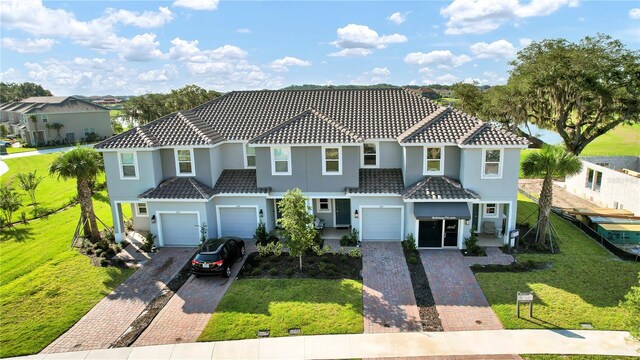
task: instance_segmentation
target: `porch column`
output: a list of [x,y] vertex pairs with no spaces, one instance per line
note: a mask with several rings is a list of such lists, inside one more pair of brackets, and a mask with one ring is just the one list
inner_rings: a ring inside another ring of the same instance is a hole
[[505,244],[508,243],[511,247],[515,246],[515,239],[509,239],[509,233],[511,230],[515,230],[515,223],[517,215],[517,200],[513,201],[508,204],[509,207],[507,223],[507,231],[505,231],[505,236],[506,238],[504,242]]
[[121,243],[124,238],[125,233],[124,232],[124,225],[122,215],[122,208],[121,203],[117,202],[118,203],[112,203],[112,214],[114,229],[114,235],[116,243]]

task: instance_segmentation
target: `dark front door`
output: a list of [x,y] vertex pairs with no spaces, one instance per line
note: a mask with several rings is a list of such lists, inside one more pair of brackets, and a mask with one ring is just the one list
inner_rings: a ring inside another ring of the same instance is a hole
[[351,212],[350,199],[335,199],[336,224],[334,225],[337,227],[347,227],[351,225],[351,218],[350,214]]
[[441,219],[436,221],[419,221],[419,232],[418,247],[434,247],[438,248],[442,247],[442,223]]
[[445,228],[444,241],[444,245],[442,246],[449,247],[453,247],[457,246],[458,228],[458,220],[445,220],[444,223]]

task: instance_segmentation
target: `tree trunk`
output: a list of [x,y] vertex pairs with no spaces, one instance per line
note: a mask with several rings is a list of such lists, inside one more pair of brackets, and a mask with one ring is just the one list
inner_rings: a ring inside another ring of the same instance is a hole
[[537,239],[536,240],[538,244],[542,245],[546,245],[546,241],[547,235],[549,218],[552,204],[552,198],[553,196],[552,189],[553,184],[551,175],[547,174],[544,179],[540,196],[539,201],[539,207]]
[[84,236],[88,236],[91,234],[91,230],[89,222],[87,220],[88,218],[86,208],[86,204],[82,199],[83,194],[82,185],[80,181],[77,181],[77,199],[80,206],[81,222],[83,225]]
[[299,258],[299,265],[301,271],[303,269],[302,262],[302,255],[300,255]]
[[91,239],[95,242],[101,239],[98,226],[96,217],[94,212],[92,200],[91,195],[92,193],[89,181],[85,179],[78,179],[78,196],[79,202],[84,205],[86,219],[88,219],[88,223],[90,228],[90,233]]

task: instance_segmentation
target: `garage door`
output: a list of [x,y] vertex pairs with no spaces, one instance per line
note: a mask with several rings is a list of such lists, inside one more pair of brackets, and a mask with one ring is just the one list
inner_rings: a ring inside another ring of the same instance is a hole
[[220,230],[221,236],[234,236],[248,239],[253,237],[257,226],[257,220],[256,209],[252,207],[250,208],[235,207],[233,208],[219,208],[220,220]]
[[362,210],[362,229],[361,229],[363,241],[378,241],[401,240],[401,208],[366,208]]
[[197,246],[199,243],[199,231],[197,218],[196,214],[161,214],[162,239],[165,246]]

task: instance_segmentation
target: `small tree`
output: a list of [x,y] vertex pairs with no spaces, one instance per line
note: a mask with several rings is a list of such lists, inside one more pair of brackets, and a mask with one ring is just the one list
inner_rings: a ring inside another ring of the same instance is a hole
[[0,124],[0,138],[5,138],[8,134],[8,130],[5,124]]
[[12,219],[13,213],[19,209],[22,203],[20,195],[16,192],[9,186],[0,186],[0,208],[6,221],[7,225],[11,225],[13,223]]
[[299,257],[299,264],[301,270],[302,268],[302,255],[313,246],[316,233],[313,223],[314,216],[310,212],[311,208],[306,205],[307,198],[303,196],[302,191],[297,188],[286,192],[283,199],[278,204],[282,217],[278,220],[284,231],[287,246],[291,255]]
[[629,330],[632,336],[639,340],[640,340],[640,272],[638,275],[638,286],[633,286],[630,291],[630,292],[625,295],[625,299],[621,304],[623,308],[627,311],[627,325],[629,326]]
[[35,192],[40,182],[42,181],[43,177],[38,177],[36,174],[36,169],[32,172],[22,173],[17,174],[17,178],[20,184],[21,189],[28,193],[32,205],[36,205],[37,203],[36,199]]

